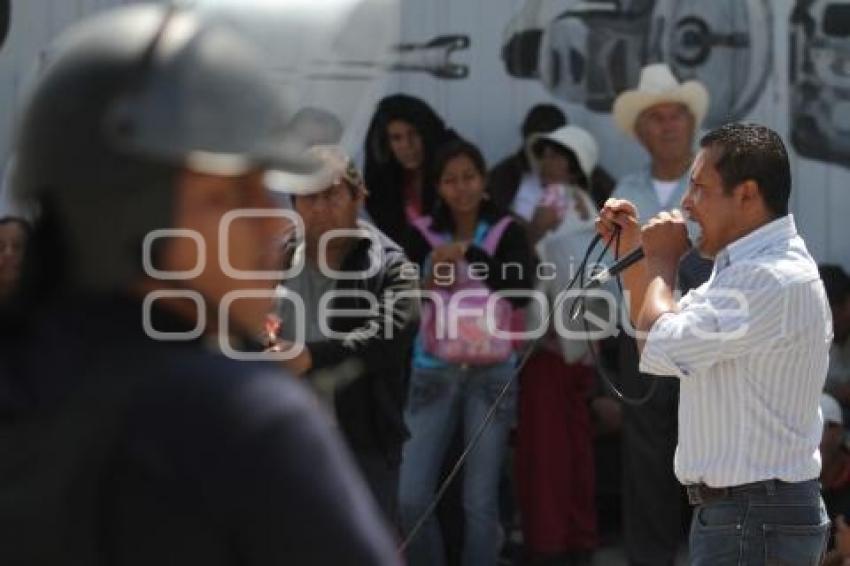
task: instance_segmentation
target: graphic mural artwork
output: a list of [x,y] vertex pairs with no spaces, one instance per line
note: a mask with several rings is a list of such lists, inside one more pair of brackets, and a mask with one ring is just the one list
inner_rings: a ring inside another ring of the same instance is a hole
[[791,139],[794,146],[801,155],[850,167],[850,0],[800,0],[792,13],[790,25],[789,59],[790,63]]
[[743,117],[753,106],[762,92],[771,67],[772,53],[770,0],[720,0],[709,3],[699,0],[634,0],[621,2],[575,1],[566,3],[567,7],[548,22],[541,22],[537,15],[546,8],[541,0],[528,0],[522,12],[509,23],[502,55],[507,71],[513,76],[538,80],[555,96],[569,102],[582,104],[592,111],[610,112],[617,94],[638,84],[640,68],[651,62],[667,62],[681,80],[698,79],[711,89],[711,105],[706,121],[708,127]]

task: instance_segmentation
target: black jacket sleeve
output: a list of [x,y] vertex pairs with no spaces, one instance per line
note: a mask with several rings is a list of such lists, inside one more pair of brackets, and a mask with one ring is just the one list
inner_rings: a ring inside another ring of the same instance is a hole
[[355,358],[373,373],[380,373],[382,369],[387,369],[403,367],[407,360],[408,352],[418,326],[419,314],[419,302],[416,292],[418,288],[418,272],[401,253],[390,251],[385,262],[379,284],[367,291],[377,299],[377,308],[372,316],[364,317],[358,326],[348,331],[343,340],[325,340],[306,343],[312,357],[314,370],[336,366],[348,359]]

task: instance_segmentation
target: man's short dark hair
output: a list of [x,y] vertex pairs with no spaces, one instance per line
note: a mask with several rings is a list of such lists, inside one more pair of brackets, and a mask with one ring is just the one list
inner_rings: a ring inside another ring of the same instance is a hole
[[568,124],[568,119],[561,109],[554,105],[550,104],[538,104],[531,108],[526,115],[521,128],[523,138],[526,139],[535,133],[548,133]]
[[785,146],[778,134],[769,128],[761,125],[749,123],[730,123],[711,131],[700,139],[700,147],[714,149],[716,158],[714,165],[722,179],[726,192],[730,193],[734,187],[750,179],[756,183],[767,207],[776,218],[788,214],[788,205],[791,189],[791,177],[790,164]]

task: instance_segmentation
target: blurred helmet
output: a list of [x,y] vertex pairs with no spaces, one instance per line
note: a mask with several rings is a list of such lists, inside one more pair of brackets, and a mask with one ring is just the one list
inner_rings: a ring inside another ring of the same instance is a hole
[[67,282],[87,289],[109,289],[125,284],[141,271],[141,240],[152,230],[171,226],[172,190],[177,173],[184,168],[216,175],[239,175],[258,168],[306,173],[312,168],[296,139],[286,133],[287,113],[277,89],[260,67],[259,57],[245,41],[229,28],[198,18],[194,12],[156,5],[137,5],[108,11],[74,26],[58,39],[53,58],[31,96],[19,126],[12,189],[18,199],[36,201],[58,230],[68,270]]

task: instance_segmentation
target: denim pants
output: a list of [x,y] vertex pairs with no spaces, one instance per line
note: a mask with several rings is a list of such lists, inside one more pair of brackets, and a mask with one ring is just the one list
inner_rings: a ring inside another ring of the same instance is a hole
[[690,563],[696,566],[761,565],[813,566],[819,564],[826,548],[829,526],[829,522],[816,479],[804,482],[788,483],[776,481],[755,483],[737,487],[724,499],[701,505],[695,509],[690,532]]
[[[465,445],[471,440],[503,386],[512,378],[513,364],[500,364],[493,366],[464,368],[454,367],[443,369],[414,369],[404,419],[412,435],[403,448],[400,482],[400,514],[404,533],[408,534],[434,497],[445,453],[459,421],[463,421]],[[463,474],[464,543],[462,563],[466,566],[495,566],[502,541],[498,510],[498,489],[501,466],[509,430],[513,422],[516,404],[516,384],[513,383],[499,405],[493,419],[465,462]],[[442,566],[446,561],[438,523],[432,515],[408,547],[407,556],[409,566]]]

